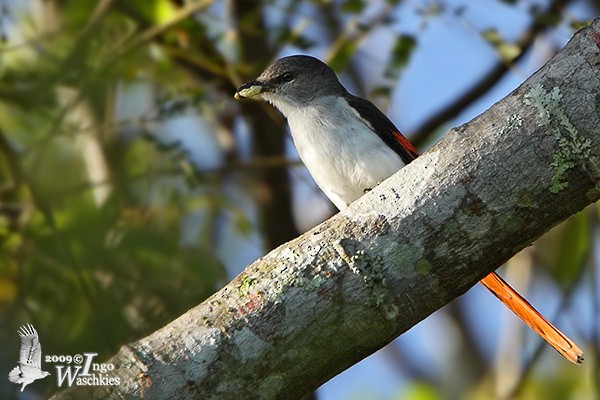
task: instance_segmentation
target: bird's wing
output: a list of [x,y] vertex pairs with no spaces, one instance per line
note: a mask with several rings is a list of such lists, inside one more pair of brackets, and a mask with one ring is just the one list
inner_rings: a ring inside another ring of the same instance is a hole
[[365,124],[372,130],[392,149],[399,155],[404,163],[407,164],[417,158],[419,154],[412,144],[406,139],[386,115],[381,112],[377,107],[367,100],[349,94],[345,94],[344,98],[352,108],[356,110]]
[[31,324],[27,324],[26,326],[22,326],[19,330],[19,334],[21,338],[20,354],[20,358],[19,360],[20,364],[41,368],[41,346],[39,342],[38,334]]

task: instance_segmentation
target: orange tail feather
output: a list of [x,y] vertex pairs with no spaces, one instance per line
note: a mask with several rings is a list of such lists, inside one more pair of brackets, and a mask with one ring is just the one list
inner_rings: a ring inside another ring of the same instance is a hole
[[505,305],[549,344],[568,360],[576,364],[580,364],[583,360],[583,353],[576,344],[545,319],[541,314],[497,274],[493,271],[479,282],[483,285],[491,292]]

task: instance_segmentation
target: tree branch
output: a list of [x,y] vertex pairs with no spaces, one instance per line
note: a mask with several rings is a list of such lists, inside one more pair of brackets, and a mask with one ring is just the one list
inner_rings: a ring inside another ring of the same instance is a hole
[[126,346],[110,360],[122,383],[118,386],[73,387],[57,395],[53,399],[151,398],[156,399],[297,399],[381,347],[466,290],[557,223],[600,198],[600,19],[577,33],[567,46],[524,84],[473,121],[450,131],[435,147],[342,212],[298,238],[278,248],[252,264],[218,293],[152,335]]

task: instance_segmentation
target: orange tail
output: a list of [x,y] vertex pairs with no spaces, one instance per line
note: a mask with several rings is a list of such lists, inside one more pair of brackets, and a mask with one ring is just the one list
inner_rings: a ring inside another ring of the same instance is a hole
[[532,306],[507,283],[497,274],[493,271],[479,282],[483,285],[490,291],[505,305],[549,344],[568,360],[579,365],[583,360],[583,353],[574,342],[567,337],[549,322]]

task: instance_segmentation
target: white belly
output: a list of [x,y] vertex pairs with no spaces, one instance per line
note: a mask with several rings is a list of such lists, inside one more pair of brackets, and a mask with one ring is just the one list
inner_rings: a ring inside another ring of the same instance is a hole
[[[380,139],[360,118],[344,100],[331,98],[318,105],[295,110],[287,115],[293,139],[302,160],[321,189],[338,208],[342,209],[397,171],[405,165],[401,158]],[[337,102],[334,107],[338,112],[332,112],[332,102]]]

